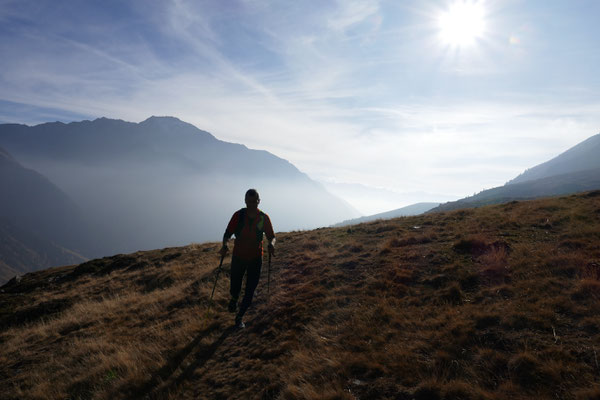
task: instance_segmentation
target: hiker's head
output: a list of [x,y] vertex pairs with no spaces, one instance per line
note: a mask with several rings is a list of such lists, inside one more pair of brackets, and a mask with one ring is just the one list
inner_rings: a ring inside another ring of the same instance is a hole
[[260,198],[258,192],[254,189],[250,189],[246,192],[245,197],[245,202],[248,208],[252,209],[256,209],[257,208],[259,203],[260,203]]

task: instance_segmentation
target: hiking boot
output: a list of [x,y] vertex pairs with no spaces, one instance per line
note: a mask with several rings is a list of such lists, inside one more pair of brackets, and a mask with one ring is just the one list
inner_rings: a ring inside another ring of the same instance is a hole
[[237,299],[233,298],[229,301],[228,310],[230,313],[234,313],[237,309]]
[[242,317],[238,315],[235,319],[235,326],[240,329],[246,328],[245,327],[245,325],[243,321],[242,322]]

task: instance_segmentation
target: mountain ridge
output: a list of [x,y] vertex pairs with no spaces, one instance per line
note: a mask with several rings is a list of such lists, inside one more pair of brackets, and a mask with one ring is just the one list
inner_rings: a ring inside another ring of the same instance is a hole
[[[67,264],[87,259],[79,255],[73,257],[70,253],[82,253],[94,254],[94,245],[92,240],[86,240],[81,236],[89,229],[76,204],[47,178],[36,171],[24,167],[8,152],[0,146],[0,213],[2,245],[0,260],[13,271],[27,272],[26,264],[31,263],[30,269]],[[0,268],[1,281],[7,278],[4,268]],[[20,254],[23,258],[19,261],[15,254]]]
[[490,189],[484,190],[474,195],[455,201],[445,203],[427,212],[435,212],[452,210],[461,208],[478,207],[485,205],[559,195],[597,189],[600,188],[600,143],[600,133],[583,141],[548,161],[527,170],[504,185]]
[[153,116],[139,123],[104,118],[68,123],[47,123],[29,127],[25,125],[0,125],[0,144],[26,167],[39,171],[72,199],[97,230],[98,256],[185,244],[196,241],[214,240],[220,237],[232,213],[243,205],[243,194],[251,187],[258,189],[262,199],[261,207],[270,215],[276,228],[285,230],[314,228],[359,215],[352,207],[328,192],[291,163],[264,150],[249,149],[245,145],[221,141],[209,133],[174,117],[159,117]]
[[88,259],[57,244],[50,240],[30,231],[19,228],[6,217],[0,217],[0,285],[4,284],[10,279],[27,273],[45,269],[51,267],[78,264]]
[[527,170],[515,178],[505,184],[508,185],[541,178],[573,172],[595,169],[600,167],[600,133],[581,142],[555,157],[545,162],[535,166]]
[[590,170],[580,171],[551,176],[534,180],[530,180],[485,190],[472,196],[452,202],[444,203],[426,212],[433,212],[448,211],[463,208],[477,207],[514,201],[530,200],[543,197],[548,197],[593,190],[600,188],[600,168]]

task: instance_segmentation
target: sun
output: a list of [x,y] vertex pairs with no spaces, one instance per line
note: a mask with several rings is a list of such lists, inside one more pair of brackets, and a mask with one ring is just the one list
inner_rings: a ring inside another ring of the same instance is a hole
[[485,12],[483,3],[481,1],[467,0],[458,0],[451,4],[448,9],[439,14],[438,21],[439,32],[441,41],[446,45],[454,47],[466,47],[472,45],[485,34]]

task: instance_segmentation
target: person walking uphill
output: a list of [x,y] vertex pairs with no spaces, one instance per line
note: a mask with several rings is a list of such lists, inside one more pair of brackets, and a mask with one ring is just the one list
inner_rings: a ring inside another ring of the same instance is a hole
[[246,208],[242,208],[234,213],[226,229],[223,239],[223,245],[219,252],[223,258],[228,251],[227,242],[234,233],[235,238],[231,264],[231,275],[230,290],[231,298],[228,309],[231,313],[236,312],[244,274],[247,274],[244,295],[235,318],[236,327],[245,328],[242,318],[252,302],[254,292],[258,284],[262,265],[263,245],[263,237],[264,233],[269,241],[268,248],[269,256],[274,256],[274,250],[275,236],[270,219],[267,214],[258,209],[260,198],[258,192],[254,189],[249,189],[245,195]]

